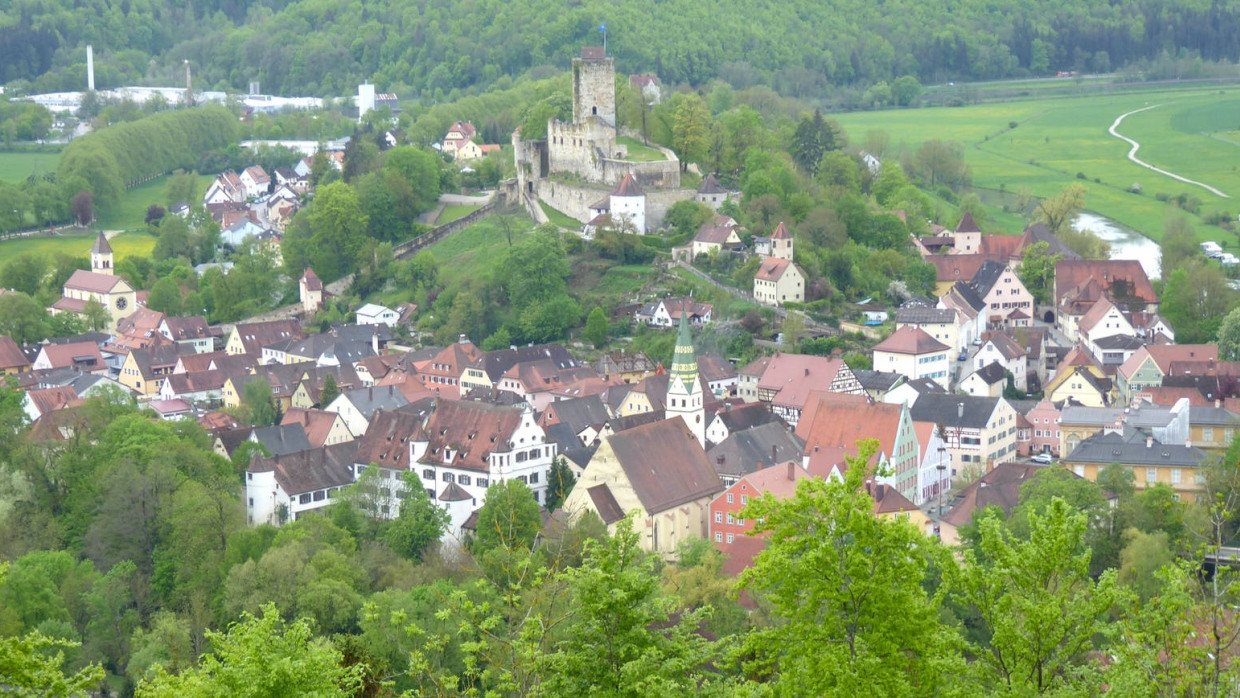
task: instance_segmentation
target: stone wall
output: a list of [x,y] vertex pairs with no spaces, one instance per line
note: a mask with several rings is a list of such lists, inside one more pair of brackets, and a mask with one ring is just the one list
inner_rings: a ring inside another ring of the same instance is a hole
[[[593,217],[589,210],[589,206],[610,194],[610,190],[582,185],[575,185],[543,180],[535,183],[535,192],[540,199],[559,211],[584,223]],[[648,191],[646,202],[646,224],[650,231],[655,232],[661,226],[668,209],[676,202],[693,198],[695,191],[691,189],[666,190]]]
[[614,59],[609,57],[598,59],[573,58],[572,63],[573,122],[582,123],[590,116],[599,116],[614,127],[616,119],[615,96],[615,80]]

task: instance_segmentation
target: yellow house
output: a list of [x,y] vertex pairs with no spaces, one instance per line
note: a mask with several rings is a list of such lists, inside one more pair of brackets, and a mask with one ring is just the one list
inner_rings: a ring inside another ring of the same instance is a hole
[[1110,429],[1086,438],[1070,453],[1062,457],[1061,466],[1095,483],[1101,470],[1112,463],[1118,463],[1133,472],[1136,489],[1140,491],[1158,484],[1164,484],[1172,488],[1182,501],[1194,502],[1206,489],[1202,469],[1210,460],[1210,456],[1196,446],[1163,444],[1135,429],[1128,428],[1123,430]]
[[771,257],[765,260],[759,268],[754,280],[753,296],[756,301],[763,304],[778,307],[787,302],[801,303],[805,301],[805,277],[796,264],[788,260]]
[[1222,407],[1216,403],[1214,406],[1196,406],[1189,409],[1190,438],[1191,444],[1207,451],[1222,451],[1227,449],[1240,429],[1240,415]]
[[1070,398],[1087,407],[1104,407],[1110,404],[1113,385],[1111,379],[1102,374],[1101,370],[1093,366],[1074,365],[1061,369],[1048,385],[1044,393],[1052,402],[1059,403]]
[[719,251],[725,248],[734,249],[742,245],[742,240],[734,227],[720,226],[707,223],[702,226],[692,241],[692,251],[693,257]]
[[312,446],[318,448],[353,441],[354,437],[348,428],[342,416],[337,413],[314,409],[304,409],[295,407],[284,413],[281,425],[301,423]]
[[658,374],[641,380],[629,391],[617,412],[618,418],[664,410],[668,381],[667,374]]
[[697,439],[680,417],[633,428],[605,438],[574,487],[563,508],[571,516],[576,517],[587,511],[596,512],[613,534],[617,522],[631,514],[635,516],[635,528],[643,549],[673,560],[678,546],[684,542],[709,537],[709,503],[724,488]]
[[877,483],[870,483],[867,487],[871,496],[875,500],[874,511],[879,518],[906,521],[928,536],[932,536],[934,532],[934,524],[927,514],[914,504],[896,488],[889,485]]
[[158,394],[163,386],[164,380],[173,372],[178,360],[175,346],[165,345],[146,349],[134,349],[130,351],[121,367],[118,382],[141,396],[153,396]]

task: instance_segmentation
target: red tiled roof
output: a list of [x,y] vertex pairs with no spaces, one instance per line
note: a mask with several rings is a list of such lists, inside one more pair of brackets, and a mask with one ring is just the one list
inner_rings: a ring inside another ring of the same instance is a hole
[[1133,260],[1075,260],[1061,259],[1055,265],[1055,291],[1060,296],[1056,298],[1057,304],[1069,290],[1077,288],[1087,281],[1091,276],[1109,292],[1113,291],[1116,281],[1125,281],[1131,284],[1131,293],[1149,303],[1158,303],[1158,298],[1140,262]]
[[907,325],[898,329],[886,339],[874,347],[874,352],[883,352],[914,355],[918,355],[943,351],[947,351],[950,347],[936,340],[923,330],[916,326]]
[[303,280],[308,291],[321,291],[324,289],[321,281],[313,271],[313,270],[307,267],[303,275]]
[[791,239],[792,235],[788,230],[782,220],[777,226],[770,236],[771,240],[782,239]]
[[30,363],[16,343],[13,339],[7,336],[0,336],[0,370],[16,369],[23,370],[30,367]]
[[980,254],[961,254],[957,255],[933,255],[924,259],[935,267],[938,282],[967,281],[972,280],[987,258]]
[[92,360],[95,368],[102,368],[105,364],[98,346],[95,342],[88,341],[63,344],[48,344],[43,346],[41,352],[48,360],[53,368],[67,367],[75,365],[75,359],[82,358],[88,358]]
[[756,275],[757,279],[774,282],[779,280],[793,263],[788,260],[773,258],[769,258],[764,260]]
[[811,396],[797,425],[795,434],[805,441],[805,453],[809,454],[819,448],[843,448],[848,454],[856,453],[856,441],[863,439],[878,439],[881,449],[889,458],[894,456],[895,443],[900,426],[902,406],[883,403],[873,403],[860,396],[845,396],[833,393],[817,392]]
[[611,196],[624,197],[635,197],[644,196],[644,193],[636,180],[631,173],[626,173],[622,180],[615,190],[611,192]]
[[970,212],[966,211],[955,229],[956,233],[965,232],[981,232],[979,227]]
[[115,287],[121,284],[127,285],[121,277],[93,272],[79,269],[75,271],[65,284],[65,288],[84,291],[92,293],[111,293]]

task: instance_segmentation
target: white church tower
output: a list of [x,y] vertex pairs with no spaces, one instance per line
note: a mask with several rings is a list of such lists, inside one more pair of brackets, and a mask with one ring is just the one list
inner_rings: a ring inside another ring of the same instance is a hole
[[98,274],[113,275],[113,251],[103,232],[100,231],[90,251],[90,255],[91,271]]
[[669,373],[665,415],[670,418],[680,415],[704,449],[706,427],[703,400],[703,389],[696,362],[696,355],[689,328],[688,312],[682,312],[679,323],[679,331],[672,366]]

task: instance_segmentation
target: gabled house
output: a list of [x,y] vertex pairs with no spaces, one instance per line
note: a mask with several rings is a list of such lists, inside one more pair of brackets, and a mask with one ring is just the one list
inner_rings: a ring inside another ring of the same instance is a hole
[[114,255],[111,246],[101,230],[90,250],[91,271],[77,269],[64,284],[62,297],[48,311],[53,315],[63,312],[84,314],[90,300],[98,303],[109,313],[110,321],[105,331],[113,330],[120,321],[138,310],[138,299],[136,290],[121,277],[114,274]]
[[957,310],[950,308],[924,307],[900,307],[896,313],[896,329],[911,326],[919,328],[936,340],[951,347],[953,351],[964,351],[968,343],[963,341],[962,327],[965,323],[965,319]]
[[736,390],[739,375],[737,370],[731,362],[716,354],[707,354],[697,355],[698,371],[705,388],[717,398],[721,399],[734,395]]
[[992,326],[1019,327],[1029,327],[1034,312],[1033,297],[1020,280],[1013,268],[1006,264],[987,259],[979,268],[970,283],[974,291],[986,304],[987,323]]
[[724,251],[743,251],[743,243],[735,227],[729,227],[717,226],[706,223],[700,227],[697,233],[691,242],[692,254],[694,258],[700,255],[707,255]]
[[282,417],[281,426],[300,423],[305,431],[308,440],[312,448],[318,448],[343,443],[354,440],[355,436],[349,430],[340,414],[317,409],[291,408]]
[[681,315],[687,314],[691,325],[700,326],[710,323],[713,306],[709,304],[696,302],[690,296],[680,298],[666,298],[647,304],[635,313],[635,319],[640,322],[659,327],[675,327],[679,322]]
[[733,434],[769,423],[781,423],[781,420],[772,413],[767,405],[760,403],[755,403],[736,405],[728,403],[716,410],[713,417],[709,418],[706,430],[706,438],[709,445],[719,444]]
[[120,383],[140,396],[153,396],[159,394],[164,382],[173,372],[178,360],[177,348],[173,344],[147,349],[135,349],[129,352],[122,366],[118,379]]
[[268,193],[271,183],[271,178],[268,174],[261,166],[253,165],[242,171],[238,178],[244,188],[246,197],[250,199],[256,199]]
[[197,354],[204,354],[213,352],[217,331],[213,331],[203,316],[188,316],[186,317],[167,317],[162,320],[157,328],[160,334],[180,347],[187,349]]
[[[561,344],[546,344],[510,348],[478,354],[462,367],[458,377],[462,393],[476,389],[481,389],[490,392],[494,387],[525,395],[542,386],[534,386],[535,382],[549,385],[553,377],[564,377],[560,374],[588,367],[584,366]],[[520,376],[520,368],[527,364],[538,364],[537,375],[528,374],[524,380]]]
[[1142,312],[1157,313],[1159,300],[1141,264],[1135,260],[1077,260],[1061,259],[1055,265],[1054,295],[1056,308],[1056,327],[1070,338],[1076,338],[1078,331],[1076,326],[1098,300],[1106,297],[1122,311],[1129,313]]
[[21,350],[11,337],[5,336],[0,336],[0,375],[17,375],[31,371],[31,362]]
[[373,415],[380,411],[394,411],[410,403],[404,393],[391,385],[383,387],[358,388],[342,392],[328,405],[323,407],[326,411],[339,414],[351,434],[356,438],[365,434]]
[[367,303],[361,307],[356,312],[356,323],[359,325],[367,324],[374,325],[384,325],[390,328],[395,326],[399,320],[399,313],[395,310],[371,303]]
[[712,173],[708,173],[697,190],[694,197],[696,201],[708,206],[713,210],[717,211],[722,204],[730,198],[737,197],[738,193],[731,192],[721,185]]
[[41,371],[60,368],[72,368],[85,373],[106,373],[108,368],[97,344],[92,341],[60,344],[47,344],[42,346],[31,366],[34,371]]
[[247,519],[250,525],[268,524],[279,525],[296,520],[303,514],[329,505],[336,496],[353,482],[354,457],[358,447],[356,442],[349,442],[324,448],[258,458],[246,469]]
[[952,463],[953,475],[978,476],[994,468],[997,464],[1014,460],[1017,450],[1017,413],[1007,401],[1002,398],[941,394],[922,394],[911,408],[912,420],[931,423],[942,426],[943,439]]
[[781,422],[773,421],[732,433],[720,442],[709,447],[706,454],[724,486],[728,487],[744,476],[786,461],[799,461],[804,450],[805,442],[798,436],[789,432]]
[[589,510],[599,515],[612,533],[620,520],[632,513],[635,517],[635,528],[643,549],[673,560],[680,543],[708,537],[710,501],[724,488],[696,437],[682,419],[673,418],[637,427],[605,438],[564,504],[564,511],[575,517]]
[[325,292],[322,282],[308,266],[299,281],[299,298],[305,314],[312,315],[324,307],[324,298]]
[[204,205],[235,203],[244,203],[247,198],[246,188],[244,183],[236,172],[230,170],[219,175],[211,182],[203,196]]
[[[725,485],[725,489],[712,500],[709,507],[709,538],[720,552],[729,557],[751,560],[755,553],[765,547],[765,542],[750,535],[757,525],[755,520],[742,518],[740,514],[752,499],[759,498],[769,493],[779,499],[791,499],[794,495],[799,481],[813,476],[792,459],[745,475]],[[751,550],[753,543],[757,543],[757,550]]]
[[910,411],[906,406],[872,402],[862,396],[844,396],[818,392],[807,403],[802,419],[796,428],[796,435],[805,441],[805,456],[810,458],[816,449],[842,449],[847,455],[856,455],[857,441],[865,439],[877,439],[880,445],[875,464],[888,473],[875,479],[881,482],[892,485],[906,497],[911,499],[919,497],[919,446]]
[[765,305],[780,307],[786,302],[800,303],[805,301],[805,275],[796,264],[789,260],[772,256],[765,259],[755,275],[753,293],[755,301]]
[[68,409],[82,404],[82,400],[75,389],[69,385],[49,388],[30,390],[25,393],[22,400],[23,411],[30,422],[36,422],[56,411]]
[[1028,390],[1027,381],[1028,367],[1026,350],[1005,332],[990,332],[983,335],[984,342],[972,359],[975,371],[994,363],[998,363],[1003,371],[1009,372],[1013,375],[1015,388],[1023,392]]
[[873,366],[875,370],[899,373],[910,379],[928,378],[946,387],[950,379],[951,347],[935,339],[917,326],[904,326],[894,332],[886,339],[875,346],[873,350]]
[[968,375],[959,384],[958,390],[971,396],[1002,397],[1006,383],[1006,370],[998,363],[992,362]]
[[951,508],[940,519],[940,537],[945,546],[954,547],[960,543],[959,529],[964,526],[973,525],[974,513],[989,506],[996,506],[1008,516],[1020,501],[1020,487],[1045,469],[1041,466],[1011,462],[998,465],[955,495]]
[[255,428],[250,433],[247,440],[261,445],[273,456],[281,456],[308,451],[313,448],[303,425],[299,421],[294,423]]
[[635,383],[653,374],[658,366],[643,352],[629,352],[622,349],[620,353],[603,354],[593,365],[594,370],[600,375],[618,378],[625,383]]
[[[462,376],[473,363],[483,357],[483,352],[466,337],[462,335],[459,341],[445,348],[428,361],[417,366],[418,374],[428,389],[449,398],[458,398],[470,389],[461,386]],[[488,374],[482,369],[478,369],[478,374],[470,377],[479,380],[485,377],[490,380]]]
[[1146,388],[1161,386],[1164,378],[1171,374],[1171,364],[1177,362],[1218,362],[1218,345],[1201,344],[1193,345],[1160,345],[1150,344],[1142,347],[1120,366],[1116,373],[1116,379],[1119,398],[1124,401],[1129,401]]
[[305,333],[297,320],[275,320],[255,323],[240,323],[235,325],[225,344],[225,351],[231,355],[248,354],[260,357],[263,348],[277,342],[304,337]]
[[957,340],[962,348],[971,344],[975,339],[979,338],[986,329],[987,312],[987,304],[981,299],[970,285],[964,282],[956,282],[949,286],[938,302],[938,307],[955,310],[960,318],[960,322]]
[[748,402],[760,402],[770,406],[771,411],[791,426],[796,426],[806,403],[815,391],[860,395],[864,392],[852,371],[842,359],[776,352],[773,356],[757,359],[738,372],[737,396]]

